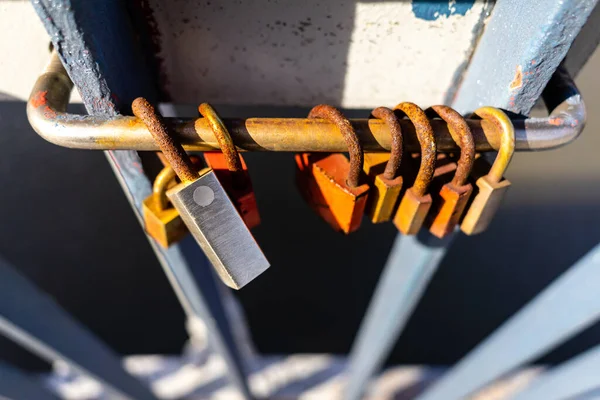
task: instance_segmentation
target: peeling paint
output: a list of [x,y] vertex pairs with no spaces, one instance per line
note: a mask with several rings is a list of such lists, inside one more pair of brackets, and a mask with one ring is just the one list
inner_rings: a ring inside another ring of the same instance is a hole
[[522,87],[523,85],[523,78],[522,65],[517,65],[515,76],[512,82],[510,83],[509,88],[511,90],[515,90]]
[[413,0],[412,5],[412,11],[417,18],[429,21],[433,21],[443,16],[448,17],[452,15],[461,15],[463,16],[473,7],[475,0],[454,0],[446,2],[444,1],[420,0]]

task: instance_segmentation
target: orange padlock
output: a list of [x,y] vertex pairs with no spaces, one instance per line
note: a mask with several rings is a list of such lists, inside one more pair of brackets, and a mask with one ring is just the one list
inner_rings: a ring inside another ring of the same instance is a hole
[[[450,134],[460,148],[460,157],[457,162],[448,160],[448,166],[453,177],[450,181],[439,182],[442,186],[432,187],[432,204],[428,220],[429,229],[431,233],[439,238],[443,238],[452,232],[458,223],[473,191],[473,187],[467,181],[473,167],[475,155],[475,146],[472,134],[466,121],[459,113],[447,106],[438,105],[427,109],[426,114],[431,117],[438,116],[447,123]],[[442,170],[439,158],[434,177],[435,183],[438,169]],[[443,170],[439,174],[443,176]]]
[[248,228],[253,228],[260,224],[260,217],[256,199],[247,167],[242,157],[238,152],[232,140],[230,135],[222,121],[214,109],[208,103],[203,103],[198,108],[199,112],[209,123],[219,144],[221,151],[209,152],[205,152],[204,156],[207,166],[213,170],[238,211],[242,217]]
[[358,229],[363,216],[369,189],[369,185],[361,182],[364,178],[362,171],[364,159],[362,147],[352,126],[339,110],[331,106],[325,105],[317,105],[310,112],[308,118],[317,119],[324,119],[337,125],[341,132],[349,148],[350,161],[343,155],[338,153],[334,154],[303,153],[296,155],[297,175],[297,181],[301,192],[312,209],[336,230],[341,231],[347,234]]
[[424,222],[432,202],[431,196],[428,192],[428,187],[433,177],[437,150],[433,129],[424,111],[416,105],[405,101],[394,108],[407,116],[414,126],[417,137],[421,147],[421,161],[418,173],[413,185],[405,191],[397,211],[394,218],[394,223],[399,230],[404,234],[411,235],[417,234]]

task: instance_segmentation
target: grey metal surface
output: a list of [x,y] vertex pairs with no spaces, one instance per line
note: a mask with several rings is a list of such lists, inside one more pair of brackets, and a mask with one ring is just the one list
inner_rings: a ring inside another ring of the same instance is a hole
[[[112,0],[92,4],[68,0],[37,0],[32,2],[43,22],[72,81],[76,83],[88,112],[96,117],[100,115],[114,118],[120,112],[129,112],[131,101],[138,96],[155,99],[156,91],[148,72],[146,63],[136,42],[128,18],[128,11],[124,2]],[[229,380],[244,398],[251,398],[245,375],[243,359],[232,333],[218,285],[208,263],[197,247],[187,243],[164,250],[146,235],[188,316],[198,318],[205,322],[209,333],[211,346],[226,362]],[[151,193],[151,185],[141,166],[141,160],[135,151],[106,151],[106,156],[138,220],[142,222],[141,202]],[[63,90],[70,90],[67,82],[63,82]]]
[[84,327],[76,321],[48,296],[40,291],[24,277],[19,274],[4,260],[0,258],[0,332],[42,358],[52,362],[60,360],[67,362],[74,370],[91,377],[100,382],[108,392],[121,399],[155,399],[154,395],[139,381],[125,371],[121,363],[121,358]]
[[254,238],[212,170],[201,175],[197,180],[190,184],[182,183],[168,191],[167,195],[173,204],[178,210],[181,217],[224,283],[235,289],[240,289],[266,270],[270,265]]
[[348,384],[343,398],[349,400],[357,400],[361,398],[371,377],[379,370],[418,303],[454,235],[442,240],[436,238],[428,234],[422,234],[418,236],[405,236],[398,234],[383,271],[350,353],[348,372]]
[[47,400],[58,400],[58,397],[56,396],[40,383],[38,379],[15,367],[4,362],[0,361],[0,398],[4,398],[18,400],[24,399]]
[[584,24],[598,0],[573,1],[541,0],[531,1],[509,0],[500,0],[496,4],[477,46],[476,50],[464,77],[453,106],[461,113],[470,112],[481,106],[489,105],[504,108],[509,111],[527,115],[541,94],[546,84],[566,54],[571,44]]
[[577,398],[583,394],[592,391],[600,389],[600,378],[598,372],[600,369],[600,344],[565,362],[545,373],[532,382],[532,384],[516,394],[510,397],[511,400],[559,400]]
[[461,399],[523,364],[536,358],[596,322],[600,317],[600,301],[597,284],[600,278],[600,245],[598,245],[566,272],[557,279],[470,352],[429,390],[422,395],[418,400],[448,400]]

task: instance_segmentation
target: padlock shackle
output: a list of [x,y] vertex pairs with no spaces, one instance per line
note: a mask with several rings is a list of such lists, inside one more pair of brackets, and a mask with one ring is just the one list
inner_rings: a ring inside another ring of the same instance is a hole
[[448,124],[448,129],[453,139],[460,148],[460,156],[457,162],[457,168],[451,183],[456,187],[460,187],[465,185],[473,167],[475,156],[475,145],[471,131],[465,119],[455,110],[445,105],[437,105],[431,107],[426,110],[426,114],[430,117],[437,115]]
[[146,126],[159,146],[163,154],[167,159],[169,163],[182,182],[186,183],[190,183],[194,181],[198,178],[198,173],[195,169],[191,160],[179,142],[174,139],[170,134],[160,115],[156,112],[155,108],[144,98],[140,97],[134,100],[132,104],[132,110],[135,116],[139,118]]
[[346,183],[353,188],[358,187],[364,162],[364,155],[362,146],[354,129],[350,123],[339,110],[332,106],[324,104],[320,104],[312,108],[308,116],[309,119],[322,119],[333,123],[337,126],[343,137],[348,147],[350,162],[350,168]]
[[175,182],[176,174],[174,170],[169,166],[165,166],[159,173],[156,177],[153,184],[153,200],[158,210],[163,211],[168,207],[169,201],[166,193],[168,186],[171,182]]
[[515,143],[515,136],[514,127],[509,117],[500,109],[493,107],[482,107],[474,111],[474,114],[482,118],[482,125],[489,124],[494,125],[495,129],[501,131],[501,144],[494,162],[487,175],[491,181],[497,183],[501,181],[514,153]]
[[229,171],[236,173],[242,171],[242,166],[238,151],[226,127],[214,108],[209,103],[202,103],[198,108],[199,113],[207,120],[218,142],[220,148],[225,158]]
[[386,107],[378,107],[371,112],[372,116],[385,122],[389,129],[392,139],[390,154],[390,157],[387,163],[383,174],[386,179],[391,180],[396,178],[401,163],[403,150],[403,143],[402,132],[399,120],[392,110]]
[[436,141],[432,127],[424,111],[419,107],[413,103],[408,102],[404,102],[397,105],[394,110],[407,116],[414,126],[421,148],[421,163],[414,183],[412,189],[417,196],[423,196],[427,193],[427,189],[433,178],[437,151]]

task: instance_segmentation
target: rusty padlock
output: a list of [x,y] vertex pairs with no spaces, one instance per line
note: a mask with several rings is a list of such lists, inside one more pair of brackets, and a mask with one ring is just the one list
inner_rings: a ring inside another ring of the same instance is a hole
[[166,248],[182,239],[188,232],[186,225],[181,219],[178,212],[169,202],[166,192],[169,188],[176,185],[176,174],[170,166],[165,166],[156,177],[153,186],[153,193],[144,200],[142,206],[142,211],[144,222],[146,232],[158,242],[162,247]]
[[366,209],[370,219],[374,223],[388,222],[391,218],[399,200],[403,182],[403,177],[398,172],[402,157],[403,145],[401,129],[399,121],[393,111],[385,107],[379,107],[372,111],[371,115],[385,122],[391,132],[392,142],[390,153],[365,153],[363,169],[372,184],[367,203]]
[[369,188],[368,184],[360,183],[362,176],[363,156],[362,147],[355,132],[349,121],[336,108],[326,105],[317,105],[310,112],[308,118],[315,119],[324,119],[337,125],[349,147],[350,162],[343,154],[326,154],[304,153],[296,155],[297,173],[297,181],[301,192],[311,208],[332,227],[347,234],[359,228],[365,207]]
[[[483,107],[476,110],[474,114],[482,118],[482,127],[488,126],[488,129],[495,129],[501,133],[501,142],[496,159],[490,168],[482,156],[478,158],[473,169],[474,174],[478,174],[476,182],[475,195],[461,223],[461,230],[468,235],[478,234],[486,230],[498,209],[505,194],[510,186],[510,182],[502,177],[508,166],[514,152],[515,140],[514,127],[509,117],[502,110],[492,107]],[[488,172],[485,176],[481,169],[487,167]]]
[[413,124],[421,147],[421,160],[419,170],[415,180],[413,186],[406,190],[403,196],[394,218],[394,223],[399,230],[404,234],[411,235],[417,234],[423,224],[431,205],[432,201],[431,195],[428,192],[428,187],[432,179],[434,174],[437,149],[433,129],[424,111],[416,105],[405,101],[394,108],[407,116]]
[[442,182],[441,189],[432,184],[432,205],[428,219],[429,231],[439,238],[443,238],[453,231],[460,219],[470,198],[473,188],[467,181],[472,169],[475,156],[475,147],[473,137],[467,122],[459,113],[449,107],[438,105],[426,110],[426,114],[431,117],[438,116],[447,123],[449,131],[453,139],[460,146],[460,159],[456,162],[448,160],[447,166],[441,166],[438,157],[438,165],[434,174],[434,183],[439,169],[449,168],[450,172],[453,176],[451,181]]
[[254,228],[260,224],[260,216],[255,195],[247,166],[243,158],[238,152],[227,129],[213,107],[206,103],[203,103],[197,108],[201,115],[206,118],[219,144],[221,151],[209,152],[204,152],[204,158],[208,167],[212,169],[225,189],[248,228]]

